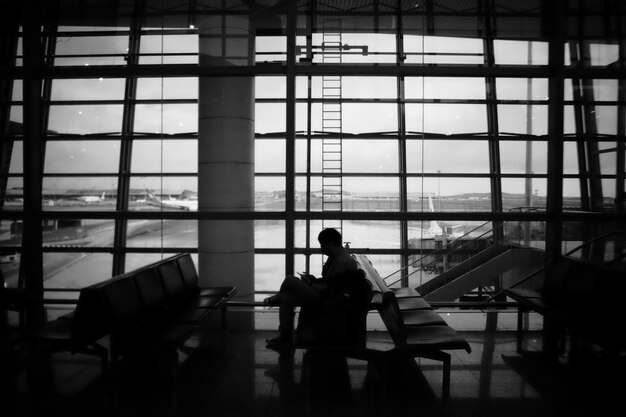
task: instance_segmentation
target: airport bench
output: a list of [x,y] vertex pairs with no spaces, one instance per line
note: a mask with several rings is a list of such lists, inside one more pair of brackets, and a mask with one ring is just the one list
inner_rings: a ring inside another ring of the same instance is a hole
[[392,292],[395,297],[405,325],[422,325],[445,324],[445,321],[435,312],[430,304],[425,300],[422,297],[416,289],[408,287],[390,288],[373,266],[371,262],[366,255],[360,254],[352,254],[360,269],[365,270],[367,279],[371,282],[375,293],[372,298],[372,304],[373,308],[379,310],[382,305],[382,295],[387,292]]
[[119,278],[105,282],[97,287],[105,310],[110,338],[112,360],[130,350],[143,349],[170,349],[180,347],[211,312],[220,310],[224,316],[228,300],[236,293],[236,287],[223,287],[207,288],[204,295],[198,285],[196,270],[189,254],[179,254],[140,268]]
[[46,322],[36,328],[27,330],[25,336],[25,343],[42,348],[44,352],[50,354],[58,352],[69,352],[73,354],[83,354],[99,358],[102,374],[106,377],[109,366],[109,353],[108,348],[102,339],[108,334],[106,320],[100,296],[94,286],[90,286],[81,289],[75,307],[72,312],[57,319]]
[[[94,355],[100,357],[103,376],[112,371],[111,376],[114,385],[116,363],[124,355],[135,352],[143,353],[158,352],[172,359],[171,363],[177,366],[177,352],[208,316],[215,311],[221,311],[224,326],[227,302],[237,291],[235,287],[221,287],[199,288],[196,269],[189,254],[178,254],[81,289],[75,309],[70,313],[58,319],[46,323],[28,334],[28,341],[44,347],[50,352],[65,351]],[[175,377],[175,367],[171,369]]]
[[[381,404],[386,403],[386,390],[388,389],[389,365],[398,361],[411,360],[420,357],[443,362],[442,403],[444,413],[448,412],[449,403],[451,360],[450,350],[463,350],[470,352],[471,348],[466,339],[446,323],[418,293],[404,290],[395,291],[380,284],[383,280],[365,255],[354,255],[360,269],[372,285],[373,298],[372,306],[379,312],[387,332],[367,332],[363,342],[346,346],[331,346],[326,350],[354,359],[367,361],[370,374],[377,389],[374,394]],[[402,310],[399,304],[400,300],[411,300],[414,299],[421,300],[418,308]],[[303,362],[303,377],[310,371]]]
[[[451,358],[449,350],[464,350],[471,353],[471,347],[464,337],[446,323],[423,298],[419,297],[419,293],[408,290],[394,290],[380,284],[383,280],[365,255],[358,255],[359,266],[364,269],[369,280],[378,283],[382,298],[382,302],[378,310],[387,331],[393,343],[394,349],[384,353],[395,355],[406,359],[425,358],[442,362],[443,366],[442,393],[442,403],[444,412],[448,412],[450,385]],[[413,309],[410,303],[419,300],[418,304]],[[405,302],[404,310],[400,305]],[[400,293],[399,297],[396,292]]]
[[528,276],[505,290],[505,294],[518,302],[517,329],[517,346],[518,352],[522,351],[524,315],[530,311],[538,312],[544,319],[544,349],[546,353],[559,354],[566,350],[566,333],[570,333],[571,354],[577,353],[579,342],[589,341],[604,350],[609,361],[626,350],[626,329],[624,328],[623,299],[626,293],[626,271],[625,267],[612,268],[565,256],[559,256],[544,268]]
[[116,386],[117,374],[116,370],[119,359],[131,354],[156,355],[166,360],[171,381],[172,395],[172,408],[175,413],[178,408],[178,352],[186,347],[186,343],[207,317],[216,311],[222,311],[222,325],[224,324],[227,301],[236,294],[236,287],[224,287],[206,288],[204,295],[198,284],[195,267],[189,254],[179,254],[133,271],[120,278],[103,283],[98,289],[106,315],[110,342],[111,378],[112,386]]

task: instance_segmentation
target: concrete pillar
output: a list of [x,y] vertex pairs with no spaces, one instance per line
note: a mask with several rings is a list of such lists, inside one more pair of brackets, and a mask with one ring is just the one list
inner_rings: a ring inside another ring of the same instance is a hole
[[[213,211],[248,212],[254,210],[254,76],[236,77],[201,77],[199,81],[198,172],[198,210],[206,212]],[[253,300],[254,284],[254,224],[252,220],[200,220],[199,225],[199,273],[201,284],[214,286],[225,285],[235,285],[244,299]],[[254,60],[254,33],[248,16],[222,16],[204,16],[197,23],[200,33],[199,40],[200,66],[225,66],[250,65]]]

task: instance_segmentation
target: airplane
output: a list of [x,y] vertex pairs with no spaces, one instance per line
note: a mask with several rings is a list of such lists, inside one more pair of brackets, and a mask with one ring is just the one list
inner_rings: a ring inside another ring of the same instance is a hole
[[78,199],[86,203],[90,204],[95,203],[99,203],[105,200],[105,192],[103,192],[101,196],[84,196],[78,197]]
[[[429,226],[427,229],[417,228],[410,228],[408,229],[418,231],[417,236],[418,239],[429,239],[442,238],[445,231],[445,237],[448,239],[455,239],[464,236],[466,232],[465,231],[466,226],[468,226],[467,222],[459,223],[454,223],[440,222],[435,220],[429,221]],[[431,196],[428,196],[429,209],[430,213],[435,212],[433,201]]]
[[146,190],[147,194],[146,202],[152,205],[156,205],[160,207],[172,208],[181,210],[186,211],[198,211],[198,199],[174,199],[170,197],[166,200],[160,199],[153,194],[150,190]]
[[[429,226],[427,229],[419,228],[415,228],[409,227],[409,230],[417,230],[417,239],[434,239],[443,235],[443,230],[437,221],[433,220],[429,222]],[[429,212],[435,212],[434,207],[431,196],[428,197],[429,207]]]

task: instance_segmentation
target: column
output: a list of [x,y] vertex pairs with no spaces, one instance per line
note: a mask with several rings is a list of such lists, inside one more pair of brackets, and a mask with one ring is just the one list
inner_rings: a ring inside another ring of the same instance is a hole
[[[203,212],[251,212],[254,208],[254,76],[216,76],[199,78],[198,172],[198,211]],[[202,285],[235,285],[244,299],[252,300],[254,291],[254,224],[252,220],[199,220],[199,274]],[[254,60],[254,35],[249,16],[220,15],[202,17],[197,23],[200,33],[199,39],[200,65],[229,67],[252,64]]]

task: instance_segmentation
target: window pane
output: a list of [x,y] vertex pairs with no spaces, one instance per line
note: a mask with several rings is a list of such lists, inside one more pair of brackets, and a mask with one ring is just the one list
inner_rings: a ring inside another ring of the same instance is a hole
[[430,173],[442,172],[447,173],[489,173],[489,153],[487,141],[455,140],[406,140],[407,160],[407,172],[412,173],[417,173],[421,172]]
[[[144,176],[133,176],[130,180],[130,210],[148,210],[171,211],[196,211],[198,206],[197,197],[197,177],[193,176],[156,176],[152,177]],[[151,197],[148,192],[153,194]],[[161,199],[160,203],[157,199]]]
[[197,173],[198,157],[197,140],[184,140],[135,140],[133,143],[131,171],[137,173]]
[[[496,83],[497,97],[501,100],[548,100],[548,80],[544,78],[539,79],[527,78],[497,78]],[[530,96],[528,93],[530,89]]]
[[13,82],[12,95],[11,100],[16,101],[22,101],[23,99],[23,84],[22,80],[14,80]]
[[124,96],[125,79],[118,79],[104,78],[100,77],[95,79],[57,79],[52,81],[51,100],[122,100]]
[[42,204],[44,210],[67,210],[68,208],[83,209],[98,211],[111,211],[115,210],[117,187],[117,177],[86,177],[82,176],[66,177],[54,177],[44,176],[43,181],[43,199]]
[[0,220],[0,271],[4,280],[6,287],[13,288],[17,288],[19,283],[20,255],[19,250],[8,249],[8,247],[20,247],[22,243],[22,220]]
[[[21,233],[22,227],[22,220],[0,220],[0,247],[13,246],[20,246],[22,237]],[[8,256],[7,261],[11,261],[16,260],[9,257]],[[5,255],[3,251],[2,258],[4,263]]]
[[404,41],[404,51],[407,58],[403,61],[407,64],[482,64],[484,61],[482,40],[477,38],[473,39],[472,38],[436,36],[430,36],[424,37],[416,35],[405,35],[403,39]]
[[257,177],[255,179],[255,210],[260,211],[285,211],[285,181],[284,177],[275,178],[275,177]]
[[[82,65],[86,66],[103,65],[126,65],[127,61],[124,58],[128,51],[128,35],[110,36],[73,36],[69,33],[67,34],[61,34],[57,37],[55,65],[65,66],[66,65]],[[64,28],[60,27],[58,31],[62,32]],[[69,55],[66,57],[61,57],[64,55]],[[90,55],[100,55],[98,56],[88,56]]]
[[48,174],[55,173],[112,173],[117,172],[119,165],[120,144],[119,141],[47,141],[45,157],[44,172]]
[[400,249],[400,223],[393,221],[344,221],[342,224],[342,235],[344,242],[350,242],[350,246],[354,248],[383,249]]
[[598,104],[593,112],[595,113],[595,117],[597,128],[597,133],[602,134],[613,135],[617,135],[618,117],[618,108],[616,105],[612,106],[599,106]]
[[[297,139],[295,146],[295,168],[297,173],[303,173],[307,171],[307,141],[304,139]],[[321,172],[321,140],[316,140],[314,139],[310,141],[311,149],[311,161],[310,172]]]
[[423,178],[407,178],[408,198],[408,207],[409,211],[424,211],[428,207],[428,203],[424,201],[424,197],[429,195],[433,196],[433,200],[441,199],[442,203],[442,207],[449,207],[451,211],[491,211],[491,201],[490,182],[489,178],[466,178],[462,177],[448,178],[436,178],[427,177]]
[[530,106],[524,105],[498,105],[498,119],[499,129],[501,133],[529,134],[538,135],[543,135],[547,134],[547,112],[548,106],[544,105],[534,105]]
[[44,288],[80,288],[103,281],[110,278],[112,274],[112,255],[107,253],[61,253],[47,252],[43,254],[44,260]]
[[158,248],[162,247],[175,248],[182,248],[197,247],[198,243],[198,224],[197,220],[134,220],[128,222],[127,237],[127,247]]
[[23,132],[22,123],[23,125],[23,107],[19,105],[13,105],[10,109],[10,115],[11,127],[13,131],[12,133],[17,134],[22,134]]
[[398,142],[394,140],[354,140],[350,139],[342,141],[342,171],[346,173],[398,173]]
[[48,130],[64,134],[83,134],[106,133],[116,133],[121,131],[123,106],[121,105],[102,105],[82,104],[80,105],[63,106],[59,105],[50,106],[50,118],[48,126]]
[[113,246],[114,221],[110,220],[76,219],[46,219],[43,223],[43,232],[42,237],[44,247],[48,248],[59,247],[70,245],[82,246],[86,245],[108,247]]
[[197,132],[198,128],[198,116],[196,104],[174,104],[154,105],[138,104],[135,108],[135,116],[134,131],[138,133],[174,134],[181,133],[190,133]]
[[266,77],[257,76],[255,79],[255,96],[257,99],[264,98],[286,98],[286,81],[285,77]]
[[598,142],[599,151],[606,150],[606,152],[599,153],[601,174],[604,175],[614,175],[618,172],[617,167],[617,152],[616,148],[618,145],[614,142]]
[[578,155],[577,144],[570,141],[566,141],[563,146],[564,150],[563,161],[563,174],[579,174]]
[[[538,141],[502,141],[499,143],[501,162],[501,173],[524,173],[547,174],[547,143]],[[530,156],[527,152],[530,145]]]
[[377,103],[344,103],[342,106],[342,131],[348,133],[365,133],[388,132],[398,132],[397,108],[397,104]]
[[592,66],[605,66],[613,64],[619,62],[619,44],[606,44],[590,43],[589,46],[590,62]]
[[501,183],[503,196],[502,201],[504,211],[519,208],[526,208],[530,207],[539,208],[546,208],[546,190],[547,182],[545,178],[530,178],[528,184],[526,178],[502,178]]
[[279,289],[284,278],[285,262],[285,256],[278,254],[255,254],[254,259],[255,264],[254,267],[255,280],[254,278],[255,287],[255,291],[275,291]]
[[4,195],[4,199],[1,206],[3,210],[22,210],[24,202],[23,187],[23,177],[9,177],[7,181],[7,186],[6,191]]
[[[391,99],[397,98],[397,79],[393,77],[341,77],[341,93],[343,98],[368,98]],[[314,77],[313,91],[312,97],[322,97],[323,93],[321,83],[322,77]]]
[[618,80],[604,79],[592,79],[593,85],[593,89],[594,99],[598,101],[617,101],[619,89]]
[[446,134],[475,133],[483,133],[487,131],[487,114],[485,105],[455,104],[429,104],[425,105],[417,104],[406,104],[406,128],[408,132],[423,132]]
[[495,65],[548,65],[548,42],[537,42],[519,41],[496,39],[494,43]]
[[255,103],[255,133],[262,134],[281,132],[286,132],[286,105],[283,103]]
[[254,223],[254,234],[255,248],[284,248],[285,240],[285,222],[281,220],[256,220]]
[[176,77],[174,78],[139,78],[137,81],[137,99],[143,100],[148,99],[163,99],[167,100],[176,99],[198,99],[198,79],[190,77]]
[[564,134],[576,134],[576,126],[574,112],[574,107],[566,105],[564,108],[564,123],[563,121]]
[[343,191],[344,195],[343,202],[343,210],[352,211],[395,211],[399,210],[399,182],[398,178],[379,177],[345,177],[343,180]]
[[14,174],[23,174],[23,143],[21,140],[17,140],[5,139],[7,144],[11,141],[11,157],[9,167],[9,173]]
[[443,78],[435,77],[407,77],[405,80],[405,97],[408,99],[456,99],[460,100],[465,99],[485,99],[486,84],[484,78],[455,78],[447,77]]
[[255,172],[259,173],[264,172],[277,172],[284,173],[286,165],[285,158],[286,160],[285,140],[279,139],[257,139],[255,142]]

